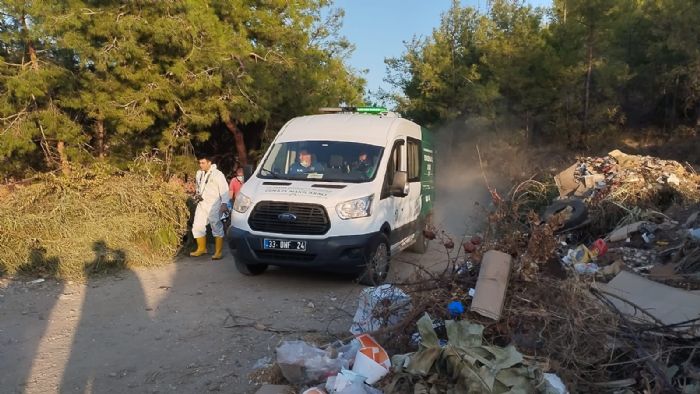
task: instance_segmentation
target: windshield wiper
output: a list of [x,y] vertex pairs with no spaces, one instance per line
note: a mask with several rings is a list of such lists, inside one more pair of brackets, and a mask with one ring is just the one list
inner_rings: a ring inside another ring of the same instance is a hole
[[280,175],[280,174],[277,173],[273,171],[263,168],[260,171],[261,175],[264,170],[267,174],[273,178],[278,179],[282,179]]

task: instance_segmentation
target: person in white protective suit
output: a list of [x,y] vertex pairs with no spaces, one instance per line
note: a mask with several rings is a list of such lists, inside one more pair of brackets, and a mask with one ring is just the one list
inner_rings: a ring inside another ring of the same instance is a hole
[[222,258],[222,254],[224,235],[224,227],[220,216],[229,209],[227,205],[230,199],[229,192],[229,186],[223,173],[211,162],[209,158],[204,156],[199,159],[200,170],[195,175],[196,189],[195,201],[197,204],[192,229],[192,233],[197,243],[197,249],[189,254],[190,256],[197,257],[207,253],[206,242],[206,227],[209,223],[215,240],[215,254],[211,257],[214,261]]

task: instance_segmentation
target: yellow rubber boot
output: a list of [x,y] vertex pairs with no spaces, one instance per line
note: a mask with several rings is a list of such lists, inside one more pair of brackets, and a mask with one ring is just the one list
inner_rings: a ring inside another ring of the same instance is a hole
[[215,239],[215,253],[212,257],[212,260],[217,260],[222,259],[222,255],[223,243],[224,240],[223,237],[214,237]]
[[195,239],[197,243],[197,249],[189,254],[191,255],[189,256],[196,257],[203,255],[207,253],[206,246],[206,237],[202,237],[198,238],[195,238]]

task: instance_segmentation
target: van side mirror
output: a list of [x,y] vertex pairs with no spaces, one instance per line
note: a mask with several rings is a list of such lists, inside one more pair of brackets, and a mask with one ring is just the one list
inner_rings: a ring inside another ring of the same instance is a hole
[[244,171],[244,180],[247,181],[251,178],[254,170],[254,168],[252,165],[246,164],[243,169]]
[[407,171],[396,171],[393,178],[393,182],[390,188],[390,193],[392,196],[403,197],[407,196],[409,192],[409,187],[407,175]]

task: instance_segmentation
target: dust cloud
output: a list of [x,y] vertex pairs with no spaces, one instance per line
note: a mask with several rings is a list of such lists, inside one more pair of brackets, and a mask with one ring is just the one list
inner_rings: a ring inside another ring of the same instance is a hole
[[[457,122],[436,131],[436,196],[435,215],[433,223],[438,230],[443,230],[452,236],[456,237],[455,241],[466,235],[473,235],[482,231],[487,219],[487,211],[491,203],[490,195],[480,168],[476,141],[471,137],[477,134],[487,126],[481,121],[475,120]],[[500,179],[494,179],[494,174],[486,174],[489,184],[499,183]]]

